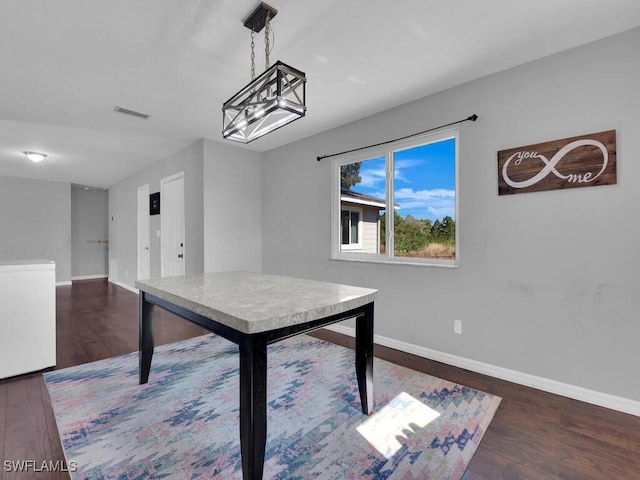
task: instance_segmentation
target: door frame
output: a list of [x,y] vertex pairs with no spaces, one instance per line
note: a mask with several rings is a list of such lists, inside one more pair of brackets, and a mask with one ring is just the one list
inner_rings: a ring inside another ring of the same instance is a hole
[[[150,243],[151,239],[150,228],[150,212],[149,208],[150,200],[150,185],[148,184],[138,186],[137,209],[137,279],[148,278],[150,277],[151,266]],[[148,272],[147,276],[141,275],[141,256],[142,248],[146,249],[148,260]],[[146,231],[147,235],[146,242],[141,237],[141,230],[142,222],[146,222]],[[141,200],[142,200],[144,211],[147,213],[141,216]]]
[[[160,251],[161,255],[161,277],[165,277],[165,251],[163,247],[164,231],[163,218],[163,213],[167,209],[162,207],[162,204],[165,200],[164,190],[166,184],[179,179],[183,179],[183,188],[182,192],[183,202],[183,206],[182,215],[183,219],[182,224],[183,252],[186,256],[185,216],[186,202],[184,184],[184,171],[183,171],[161,179],[160,186],[160,201],[161,205],[160,214],[161,246]],[[183,261],[182,266],[182,273],[184,276],[186,269],[186,261]]]

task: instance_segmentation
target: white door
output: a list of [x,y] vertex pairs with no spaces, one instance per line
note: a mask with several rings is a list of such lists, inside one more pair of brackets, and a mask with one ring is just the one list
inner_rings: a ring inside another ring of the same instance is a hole
[[137,240],[137,279],[146,279],[150,278],[150,209],[149,184],[138,187]]
[[185,275],[184,248],[185,237],[184,206],[184,183],[183,172],[176,175],[162,179],[160,200],[161,206],[161,277]]

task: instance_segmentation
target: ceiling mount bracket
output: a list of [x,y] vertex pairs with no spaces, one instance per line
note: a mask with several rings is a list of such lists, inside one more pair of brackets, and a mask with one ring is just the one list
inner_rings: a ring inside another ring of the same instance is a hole
[[244,22],[244,26],[249,29],[257,33],[261,31],[264,27],[266,23],[267,15],[271,20],[276,16],[278,12],[276,9],[265,3],[261,1],[261,3],[249,16]]

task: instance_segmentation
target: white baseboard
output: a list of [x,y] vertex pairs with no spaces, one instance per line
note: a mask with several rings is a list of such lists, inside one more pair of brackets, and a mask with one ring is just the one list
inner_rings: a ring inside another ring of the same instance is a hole
[[62,281],[60,282],[56,282],[55,286],[71,286],[72,284],[72,282],[70,281]]
[[123,288],[132,292],[136,294],[139,294],[139,290],[135,288],[120,282],[112,280],[113,279],[109,278],[108,281],[113,284]]
[[[640,402],[545,378],[489,364],[400,341],[374,334],[374,342],[380,345],[389,347],[425,358],[519,384],[588,403],[630,414],[640,417]],[[355,336],[355,328],[338,325],[331,325],[324,328],[349,336]]]
[[99,274],[97,275],[92,275],[76,276],[72,276],[71,279],[73,281],[80,280],[84,280],[101,279],[108,278],[108,274]]

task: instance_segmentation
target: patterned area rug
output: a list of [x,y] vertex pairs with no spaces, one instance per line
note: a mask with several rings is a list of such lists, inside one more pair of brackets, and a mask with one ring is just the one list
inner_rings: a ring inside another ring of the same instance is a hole
[[[461,479],[500,402],[500,398],[380,360],[374,359],[374,413],[368,417],[362,414],[354,368],[354,351],[304,335],[268,346],[268,429],[264,479]],[[235,345],[212,334],[156,348],[148,385],[138,386],[138,352],[44,374],[68,464],[74,461],[78,469],[70,475],[75,479],[241,479],[238,401],[238,353]]]

